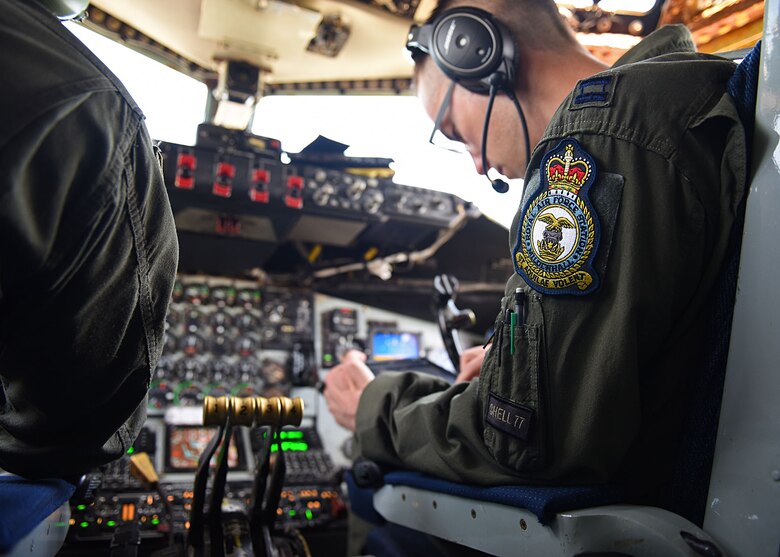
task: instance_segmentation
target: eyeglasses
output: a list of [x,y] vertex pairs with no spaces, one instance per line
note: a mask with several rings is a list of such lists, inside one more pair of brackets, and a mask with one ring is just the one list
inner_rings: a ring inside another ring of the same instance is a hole
[[466,146],[461,142],[450,139],[441,131],[440,126],[443,119],[450,105],[453,92],[456,83],[452,81],[448,88],[439,110],[438,110],[431,135],[429,139],[429,143],[437,147],[456,153],[466,153]]

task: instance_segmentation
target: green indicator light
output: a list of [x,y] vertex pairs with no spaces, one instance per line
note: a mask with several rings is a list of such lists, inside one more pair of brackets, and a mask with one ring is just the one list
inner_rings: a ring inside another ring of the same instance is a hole
[[77,509],[80,510],[84,510],[86,509],[86,505],[82,504],[78,504],[80,505],[77,505]]
[[288,438],[288,433],[284,431],[283,430],[280,434],[280,438],[283,439],[283,440]]
[[85,521],[80,523],[80,527],[85,528],[87,528],[89,525],[89,523]]
[[304,435],[302,431],[290,431],[285,433],[287,433],[287,438],[290,439],[303,439]]
[[287,442],[283,444],[283,450],[287,451],[302,452],[308,451],[309,447],[308,443],[302,442]]
[[160,520],[158,519],[152,519],[151,523],[154,525],[158,525],[160,522]]
[[306,517],[308,520],[312,520],[313,518],[313,514],[311,510],[307,509],[305,512]]
[[290,517],[295,517],[297,513],[295,510],[290,510],[288,513]]
[[132,447],[128,448],[127,453],[129,455],[134,453],[135,451],[134,447],[130,446]]
[[329,363],[330,362],[333,360],[333,356],[330,354],[324,354],[323,357],[324,361]]
[[277,452],[278,450],[278,444],[275,443],[271,445],[271,452]]
[[112,520],[106,522],[107,526],[112,527],[114,527],[116,524],[116,522]]

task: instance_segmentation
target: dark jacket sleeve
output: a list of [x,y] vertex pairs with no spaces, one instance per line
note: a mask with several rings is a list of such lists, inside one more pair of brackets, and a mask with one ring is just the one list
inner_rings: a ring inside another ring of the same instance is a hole
[[164,320],[175,276],[178,252],[173,220],[160,169],[142,119],[116,92],[87,93],[60,103],[26,127],[0,152],[0,379],[0,467],[26,477],[73,476],[123,455],[144,423],[146,389],[161,352]]

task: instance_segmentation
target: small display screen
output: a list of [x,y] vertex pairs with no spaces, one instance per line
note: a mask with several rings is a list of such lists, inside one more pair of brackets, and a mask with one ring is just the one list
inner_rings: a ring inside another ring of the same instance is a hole
[[402,332],[373,332],[371,338],[372,359],[378,361],[410,359],[415,359],[420,357],[420,338],[418,334]]
[[[200,456],[216,433],[218,428],[194,426],[170,426],[168,430],[168,442],[167,467],[168,471],[192,471],[197,469]],[[229,470],[242,469],[243,467],[240,457],[239,447],[234,433],[231,439],[227,454]],[[212,467],[216,460],[216,456],[219,452],[219,447],[212,459]]]

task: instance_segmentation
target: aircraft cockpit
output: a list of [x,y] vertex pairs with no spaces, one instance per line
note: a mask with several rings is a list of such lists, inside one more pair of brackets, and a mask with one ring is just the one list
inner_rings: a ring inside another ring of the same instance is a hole
[[[778,295],[760,284],[779,270],[769,208],[777,208],[778,2],[774,0],[556,0],[562,23],[594,60],[608,68],[657,29],[677,24],[687,28],[701,56],[714,54],[740,63],[763,41],[743,247],[713,470],[698,524],[667,511],[634,507],[618,495],[580,491],[583,507],[553,503],[536,513],[532,502],[549,494],[500,492],[503,484],[461,486],[405,476],[387,463],[365,462],[353,432],[340,425],[323,394],[330,372],[356,350],[376,376],[410,372],[455,385],[466,349],[489,346],[513,356],[530,312],[542,312],[533,292],[507,287],[508,276],[534,277],[523,262],[518,239],[508,237],[525,226],[516,214],[531,203],[523,180],[492,166],[485,155],[490,115],[485,118],[482,153],[433,132],[434,123],[418,99],[410,26],[424,26],[437,4],[434,0],[93,0],[79,16],[61,23],[119,78],[147,118],[178,238],[178,265],[165,320],[162,350],[147,389],[144,424],[122,457],[73,479],[58,494],[43,496],[50,507],[14,537],[0,535],[0,556],[312,556],[457,554],[466,545],[478,555],[654,555],[769,556],[779,555],[780,465],[775,436],[780,431],[780,415],[770,409],[778,385],[769,372],[776,368]],[[583,201],[589,172],[597,165],[578,143],[548,152],[541,167],[552,193],[540,194],[539,223],[530,225],[529,251],[539,244],[539,268],[587,293],[600,266],[576,263],[593,249],[594,225],[580,224],[607,206],[602,197]],[[489,424],[523,442],[541,407],[490,394]],[[413,547],[376,538],[358,551],[350,539],[355,514],[445,542]],[[609,105],[619,91],[620,80],[586,81],[568,111]],[[24,506],[5,496],[0,481],[0,510]],[[440,107],[434,132],[454,105]],[[597,225],[596,247],[612,224]],[[555,267],[565,257],[575,261],[573,270]],[[556,161],[565,180],[551,183]],[[578,232],[562,256],[564,235]]]

